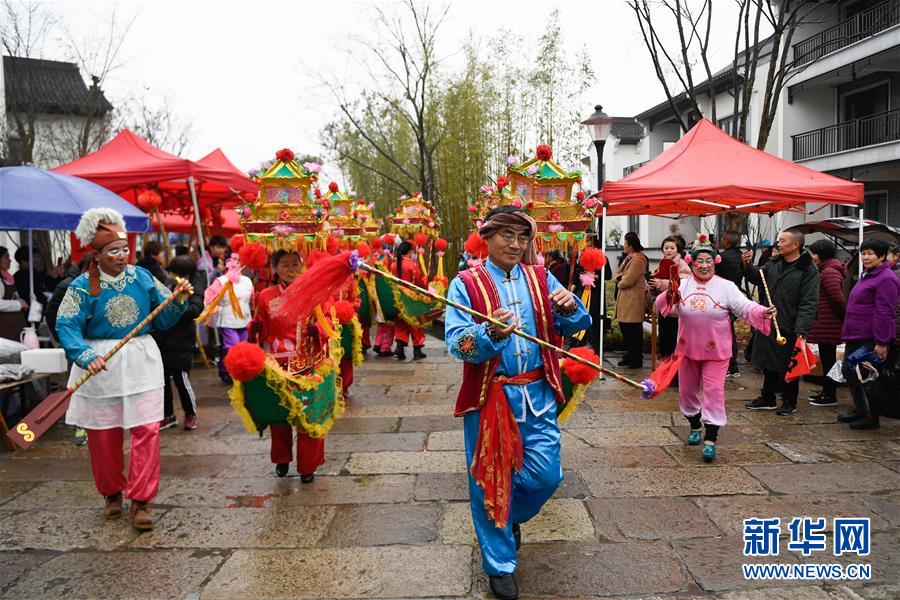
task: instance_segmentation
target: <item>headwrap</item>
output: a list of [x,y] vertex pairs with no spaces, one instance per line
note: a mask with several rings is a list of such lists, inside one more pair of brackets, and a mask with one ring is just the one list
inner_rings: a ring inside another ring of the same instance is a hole
[[75,235],[83,246],[89,246],[98,252],[91,260],[88,270],[89,274],[90,292],[92,296],[98,296],[100,292],[100,276],[98,263],[100,250],[111,242],[123,240],[127,240],[124,219],[120,212],[107,208],[92,208],[83,214],[75,231]]
[[482,226],[478,232],[481,238],[486,240],[496,234],[502,229],[507,228],[519,232],[527,233],[529,240],[521,262],[530,265],[534,265],[538,263],[533,241],[537,231],[537,224],[533,218],[519,208],[513,211],[495,212]]
[[713,257],[715,263],[718,264],[721,260],[716,249],[712,246],[708,236],[706,234],[700,233],[689,251],[685,261],[689,263],[693,262],[701,252],[705,252],[709,254]]

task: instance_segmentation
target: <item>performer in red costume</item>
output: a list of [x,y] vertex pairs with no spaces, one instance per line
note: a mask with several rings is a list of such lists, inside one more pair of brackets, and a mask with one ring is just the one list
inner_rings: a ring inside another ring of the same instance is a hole
[[[275,320],[272,316],[285,290],[301,273],[301,260],[299,254],[280,249],[274,254],[272,262],[277,282],[259,293],[257,311],[252,329],[257,335],[257,342],[284,365],[297,347],[297,329]],[[314,479],[316,469],[324,463],[324,438],[312,438],[304,431],[298,430],[296,442],[297,446],[297,467],[302,483],[311,483]],[[292,428],[287,425],[271,425],[271,461],[276,465],[275,472],[280,477],[286,476],[293,458],[292,451]]]
[[[423,328],[410,325],[399,316],[395,322],[395,338],[397,342],[395,357],[402,361],[406,359],[405,350],[409,343],[411,336],[414,350],[413,359],[418,361],[427,357],[422,350],[425,343],[425,334]],[[413,246],[409,241],[404,241],[397,247],[397,259],[393,270],[395,275],[418,286],[423,288],[427,287],[427,283],[422,275],[416,262],[416,254]]]

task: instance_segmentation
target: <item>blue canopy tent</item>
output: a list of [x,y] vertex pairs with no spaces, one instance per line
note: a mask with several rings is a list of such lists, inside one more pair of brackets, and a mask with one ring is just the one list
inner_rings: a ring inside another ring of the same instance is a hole
[[[29,230],[29,248],[32,244],[31,235],[32,230],[53,230],[74,231],[82,214],[90,208],[103,207],[112,208],[122,213],[128,232],[142,233],[150,230],[149,218],[137,208],[114,193],[96,184],[81,178],[52,172],[30,166],[0,167],[0,230]],[[34,287],[32,270],[29,284],[33,294]]]

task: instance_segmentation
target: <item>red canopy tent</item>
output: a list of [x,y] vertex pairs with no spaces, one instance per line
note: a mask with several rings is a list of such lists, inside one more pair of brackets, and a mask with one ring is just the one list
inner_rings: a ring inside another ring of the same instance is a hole
[[751,147],[735,139],[704,118],[670,148],[629,175],[619,180],[606,182],[598,196],[606,204],[606,215],[651,215],[679,217],[690,215],[708,215],[729,212],[772,213],[787,210],[802,210],[806,203],[836,203],[857,206],[864,201],[864,185],[807,168]]
[[[692,215],[702,216],[733,212],[773,213],[787,210],[801,211],[807,203],[844,204],[861,207],[864,200],[864,184],[849,181],[807,168],[751,147],[733,138],[708,120],[703,119],[670,148],[621,180],[605,182],[601,191],[593,195],[601,201],[603,219],[601,239],[606,240],[607,216],[638,215],[652,215],[679,218]],[[605,280],[601,278],[601,304],[605,297]],[[603,356],[603,342],[601,338],[599,355]]]
[[[227,237],[241,232],[239,220],[236,210],[228,205],[220,207],[201,207],[202,225],[209,235],[219,235]],[[194,223],[193,215],[184,215],[176,213],[160,213],[167,233],[176,233],[189,234],[197,229]],[[152,228],[157,231],[159,226],[155,217],[151,221]]]
[[[56,168],[54,171],[87,179],[120,194],[135,205],[137,196],[144,187],[155,186],[163,198],[162,212],[183,210],[189,201],[193,209],[201,251],[205,253],[203,237],[200,230],[201,218],[200,205],[216,202],[234,198],[238,203],[240,194],[257,194],[258,186],[232,164],[219,149],[196,162],[182,158],[154,146],[126,128],[93,153]],[[198,187],[202,195],[198,197]]]

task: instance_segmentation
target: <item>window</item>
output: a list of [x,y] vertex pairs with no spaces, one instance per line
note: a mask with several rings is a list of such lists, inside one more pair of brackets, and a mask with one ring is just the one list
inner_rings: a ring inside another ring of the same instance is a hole
[[[717,126],[722,130],[731,136],[736,138],[739,125],[739,118],[737,123],[734,122],[731,115],[717,120]],[[749,133],[751,130],[751,122],[750,115],[747,115],[746,126],[744,139],[742,141],[749,144]]]

